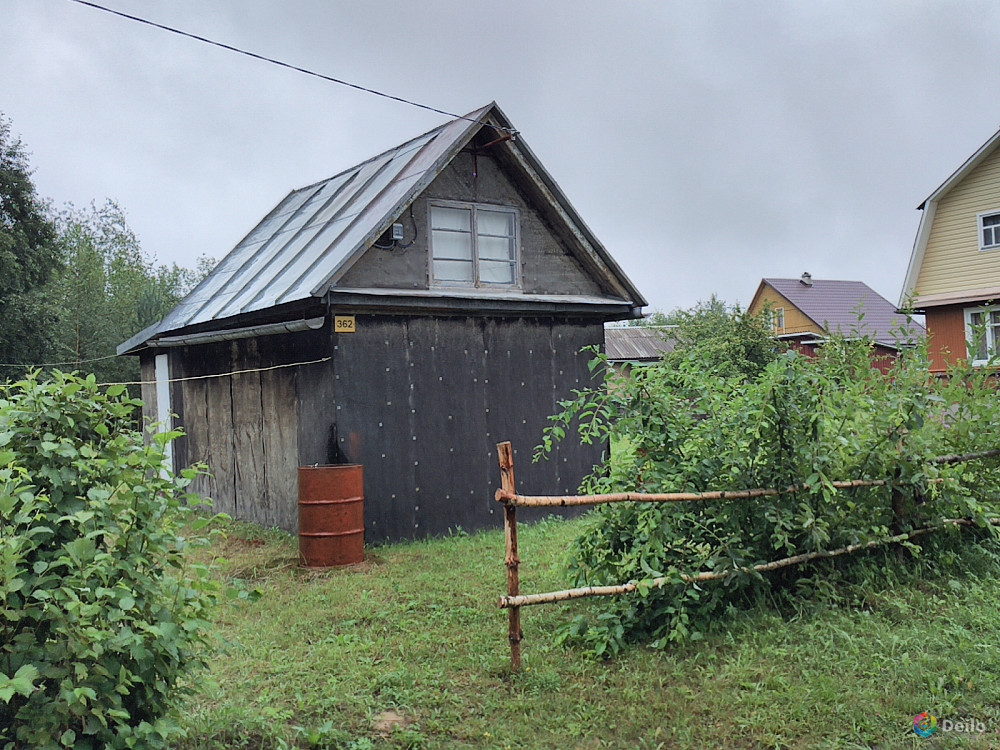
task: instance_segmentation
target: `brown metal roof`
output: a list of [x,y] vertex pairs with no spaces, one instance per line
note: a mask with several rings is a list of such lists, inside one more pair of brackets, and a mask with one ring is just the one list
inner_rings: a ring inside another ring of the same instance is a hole
[[896,312],[896,306],[862,282],[856,281],[812,279],[810,284],[806,284],[799,278],[766,278],[762,281],[774,289],[805,315],[829,333],[837,333],[847,336],[866,336],[879,343],[896,348],[899,339],[925,335],[925,330],[922,325]]

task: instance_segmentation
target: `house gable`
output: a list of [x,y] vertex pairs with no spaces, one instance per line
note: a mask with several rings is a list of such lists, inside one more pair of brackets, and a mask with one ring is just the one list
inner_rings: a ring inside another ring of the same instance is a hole
[[772,286],[765,279],[760,285],[748,309],[749,313],[753,315],[760,314],[769,302],[772,310],[782,309],[784,313],[785,324],[782,330],[775,331],[776,335],[789,335],[813,333],[819,335],[824,335],[824,329]]
[[569,242],[554,229],[548,215],[525,193],[523,176],[495,157],[493,150],[470,147],[457,154],[435,179],[396,220],[403,228],[404,240],[375,242],[335,283],[335,288],[387,288],[428,290],[435,288],[430,279],[429,215],[432,202],[442,200],[516,209],[519,224],[519,254],[518,285],[522,294],[599,296],[618,292],[607,282],[608,274],[594,277],[578,258]]
[[935,201],[928,201],[922,223],[929,220],[929,227],[920,227],[926,234],[921,261],[909,293],[917,306],[952,301],[970,294],[976,297],[997,293],[1000,289],[1000,249],[980,250],[979,214],[1000,211],[1000,150],[994,150]]
[[[378,305],[379,290],[385,290],[389,307],[470,310],[486,299],[498,311],[540,310],[589,313],[607,320],[639,317],[646,301],[585,224],[494,102],[321,182],[292,192],[163,320],[123,343],[118,353],[134,353],[157,338],[196,331],[221,330],[301,316],[303,309],[336,302],[338,292],[354,292],[352,304]],[[511,289],[442,290],[428,285],[426,277],[426,199],[439,193],[449,199],[487,189],[492,160],[496,160],[493,188],[504,201],[517,197],[527,209],[524,239],[531,243],[523,260],[524,287],[517,289],[519,300],[512,300]],[[417,251],[390,258],[370,252],[395,222],[409,218],[413,229],[423,220],[424,252],[401,241],[393,249]],[[486,171],[478,178],[479,160]],[[415,292],[405,300],[399,292]],[[357,292],[374,292],[363,299]]]

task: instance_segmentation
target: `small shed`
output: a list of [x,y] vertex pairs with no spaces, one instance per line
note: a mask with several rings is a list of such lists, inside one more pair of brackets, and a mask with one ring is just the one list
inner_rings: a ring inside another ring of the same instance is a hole
[[672,352],[676,345],[676,325],[662,326],[632,325],[630,326],[607,326],[605,330],[605,353],[610,364],[622,373],[627,373],[634,367],[648,366],[661,360],[665,354]]
[[[579,216],[499,107],[493,102],[321,182],[290,192],[169,315],[120,346],[119,353],[141,357],[147,418],[186,432],[172,447],[175,468],[206,462],[212,475],[199,478],[194,489],[212,498],[216,509],[240,518],[293,531],[297,526],[297,470],[302,465],[357,462],[365,467],[365,531],[369,543],[492,526],[503,516],[492,497],[499,479],[495,443],[511,439],[516,451],[529,456],[559,401],[591,381],[584,346],[604,344],[604,322],[640,317],[645,300]],[[599,459],[602,448],[565,441],[547,462],[518,461],[518,485],[535,493],[570,493]]]

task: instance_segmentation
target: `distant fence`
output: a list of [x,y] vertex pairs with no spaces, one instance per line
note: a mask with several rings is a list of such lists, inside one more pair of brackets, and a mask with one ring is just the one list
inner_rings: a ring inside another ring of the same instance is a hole
[[[505,544],[505,563],[507,570],[507,595],[499,598],[499,607],[508,610],[508,635],[512,672],[520,672],[523,635],[520,620],[521,607],[589,597],[622,595],[635,591],[639,585],[636,580],[617,585],[583,587],[545,593],[522,595],[520,591],[516,509],[520,507],[569,507],[624,502],[679,502],[748,499],[779,495],[806,490],[804,485],[793,485],[783,489],[756,489],[729,491],[654,493],[631,492],[591,495],[549,496],[517,495],[516,489],[512,446],[509,441],[497,444],[502,487],[495,492],[495,499],[504,505]],[[848,489],[864,487],[891,487],[895,534],[885,538],[831,550],[815,551],[740,569],[744,572],[765,572],[822,558],[830,558],[905,541],[952,526],[973,526],[974,522],[967,519],[946,519],[934,525],[902,532],[903,508],[904,497],[897,483],[885,479],[833,481],[829,485],[836,489]],[[931,464],[952,464],[1000,456],[1000,449],[967,454],[939,456],[930,460]],[[732,574],[733,569],[721,572],[707,571],[692,575],[681,574],[681,579],[687,583],[717,580]],[[676,578],[661,577],[646,581],[650,588],[659,588],[676,581]]]

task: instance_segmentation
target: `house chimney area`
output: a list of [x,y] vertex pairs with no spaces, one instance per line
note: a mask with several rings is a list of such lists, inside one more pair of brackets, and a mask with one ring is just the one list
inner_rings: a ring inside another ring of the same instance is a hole
[[811,273],[807,272],[803,272],[800,279],[800,283],[810,288],[813,284]]

